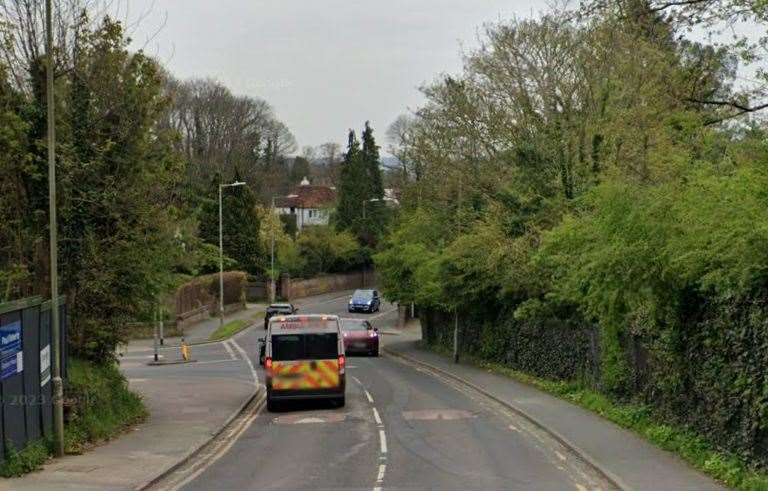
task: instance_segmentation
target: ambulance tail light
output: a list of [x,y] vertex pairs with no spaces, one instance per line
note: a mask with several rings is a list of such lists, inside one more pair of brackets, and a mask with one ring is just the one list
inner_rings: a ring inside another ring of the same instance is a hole
[[339,373],[344,375],[345,371],[345,364],[346,360],[345,359],[345,355],[342,354],[338,356],[338,361]]
[[267,357],[264,364],[265,370],[270,371],[271,371],[273,366],[272,359],[271,357]]

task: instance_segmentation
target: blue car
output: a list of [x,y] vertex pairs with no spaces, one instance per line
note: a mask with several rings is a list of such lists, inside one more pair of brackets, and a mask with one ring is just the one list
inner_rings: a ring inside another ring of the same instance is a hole
[[349,302],[348,307],[348,312],[366,312],[371,313],[379,310],[381,301],[377,290],[356,290]]

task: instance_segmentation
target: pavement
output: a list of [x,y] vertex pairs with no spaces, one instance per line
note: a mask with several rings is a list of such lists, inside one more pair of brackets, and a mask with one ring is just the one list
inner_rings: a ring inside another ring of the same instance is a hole
[[[188,457],[225,426],[260,389],[244,353],[239,350],[237,342],[215,343],[192,347],[192,356],[197,362],[183,365],[147,366],[153,358],[152,342],[138,341],[130,343],[121,359],[121,369],[127,378],[131,388],[141,394],[150,414],[148,420],[115,439],[84,453],[51,460],[42,470],[17,479],[0,479],[0,490],[60,491],[65,490],[131,490],[140,488]],[[159,351],[166,360],[180,358],[179,349],[168,346]],[[258,306],[227,316],[226,321],[257,313]],[[205,321],[201,327],[192,330],[203,336],[210,328],[210,321]]]
[[[219,317],[211,317],[186,328],[184,334],[185,341],[189,344],[196,344],[208,342],[210,335],[218,329],[220,325],[220,321]],[[240,319],[251,320],[255,322],[263,322],[263,317],[256,315],[266,310],[267,303],[248,303],[244,309],[230,313],[225,316],[225,323]],[[163,346],[180,346],[182,337],[174,336],[172,337],[165,337],[163,341]],[[153,346],[154,340],[151,338],[131,341],[130,345],[134,347],[138,346],[147,347]]]
[[[373,489],[429,489],[608,490],[616,488],[646,490],[713,490],[722,488],[678,459],[592,413],[513,380],[466,365],[455,365],[442,356],[418,349],[419,323],[398,329],[396,308],[386,302],[377,314],[348,314],[345,306],[351,292],[340,292],[296,301],[301,313],[327,313],[367,319],[380,330],[384,357],[348,357],[346,407],[339,407],[327,402],[289,404],[278,412],[261,411],[252,415],[221,452],[208,461],[191,460],[196,471],[187,475],[183,468],[153,484],[152,489],[214,490]],[[151,367],[145,365],[152,355],[151,346],[131,345],[121,365],[133,388],[141,392],[152,414],[149,421],[129,433],[86,454],[52,461],[44,470],[21,479],[0,480],[0,489],[46,490],[137,490],[187,457],[227,423],[253,395],[264,375],[257,363],[258,338],[265,332],[259,323],[227,341],[192,347],[197,363]],[[173,357],[173,347],[163,351]]]
[[527,417],[537,425],[544,428],[599,468],[614,483],[623,489],[652,490],[721,490],[726,488],[692,468],[674,454],[660,449],[635,434],[612,423],[591,412],[525,384],[495,373],[465,364],[455,364],[450,358],[420,348],[418,342],[421,338],[420,327],[416,322],[401,338],[387,345],[387,351],[444,372],[480,390]]

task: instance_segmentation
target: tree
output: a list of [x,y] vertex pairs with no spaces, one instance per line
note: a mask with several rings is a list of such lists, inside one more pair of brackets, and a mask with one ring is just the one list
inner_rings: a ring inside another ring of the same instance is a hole
[[363,205],[366,209],[366,217],[361,221],[360,230],[362,241],[368,245],[375,245],[384,228],[385,222],[385,215],[384,192],[379,151],[379,147],[376,143],[370,123],[366,121],[362,137],[362,146],[361,157],[364,170],[366,191]]
[[300,156],[295,156],[293,160],[290,171],[290,180],[291,184],[296,184],[300,183],[303,178],[309,178],[311,174],[311,166],[310,162],[307,158]]
[[336,228],[341,231],[346,230],[355,230],[360,220],[362,203],[365,198],[364,182],[366,175],[362,159],[359,141],[354,131],[350,129],[348,136],[348,143],[341,170],[339,196],[336,213]]
[[[261,275],[268,267],[268,262],[260,242],[260,218],[255,195],[248,185],[235,187],[224,188],[222,194],[222,226],[223,245],[225,254],[236,262],[236,267],[254,275]],[[204,202],[201,216],[200,235],[207,243],[218,246],[219,242],[219,215],[218,192],[219,180],[212,182],[209,198]],[[235,182],[240,180],[240,173],[236,170],[234,177]]]

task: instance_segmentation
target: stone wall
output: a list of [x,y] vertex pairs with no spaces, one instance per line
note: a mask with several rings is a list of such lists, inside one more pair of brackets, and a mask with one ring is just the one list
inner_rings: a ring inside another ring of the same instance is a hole
[[280,290],[281,297],[291,300],[338,291],[351,290],[361,288],[372,288],[376,283],[375,271],[359,271],[342,274],[325,275],[309,279],[294,279],[284,275],[281,279]]

